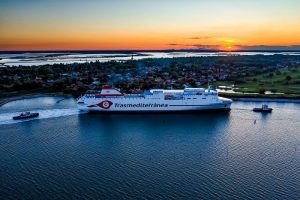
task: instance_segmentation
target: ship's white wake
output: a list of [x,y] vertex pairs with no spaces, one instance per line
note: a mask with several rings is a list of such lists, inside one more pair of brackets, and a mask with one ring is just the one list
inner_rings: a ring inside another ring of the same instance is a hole
[[8,113],[4,113],[0,114],[0,125],[8,124],[19,123],[33,120],[37,120],[44,119],[60,117],[67,116],[76,115],[85,113],[86,112],[82,112],[75,108],[71,108],[73,109],[58,109],[40,110],[33,110],[29,112],[38,112],[40,117],[28,119],[22,120],[13,120],[12,117],[20,114],[20,112]]

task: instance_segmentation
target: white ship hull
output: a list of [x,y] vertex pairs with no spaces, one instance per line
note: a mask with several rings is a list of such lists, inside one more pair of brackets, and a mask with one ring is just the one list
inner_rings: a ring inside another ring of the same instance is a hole
[[198,90],[202,92],[194,93],[199,89],[195,89],[192,94],[189,89],[188,92],[183,91],[179,91],[157,90],[152,91],[152,93],[144,95],[126,95],[119,93],[109,92],[105,93],[105,90],[99,94],[93,95],[86,95],[82,97],[78,100],[78,109],[86,111],[113,112],[172,112],[191,111],[214,110],[229,110],[232,102],[231,100],[220,97],[217,96],[217,92],[214,90]]

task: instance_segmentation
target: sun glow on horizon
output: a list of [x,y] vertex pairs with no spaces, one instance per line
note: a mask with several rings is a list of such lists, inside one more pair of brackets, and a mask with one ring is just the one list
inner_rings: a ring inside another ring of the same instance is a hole
[[[217,0],[201,1],[189,0],[183,1],[179,0],[165,1],[155,0],[151,1],[139,0],[89,1],[59,1],[41,0],[37,1],[7,0],[0,0],[0,50],[124,50],[195,49],[209,49],[229,51],[235,51],[244,47],[263,46],[295,46],[300,44],[300,1],[292,0],[246,0],[242,1],[230,0]],[[212,11],[215,17],[211,16]],[[154,15],[152,10],[156,11]]]

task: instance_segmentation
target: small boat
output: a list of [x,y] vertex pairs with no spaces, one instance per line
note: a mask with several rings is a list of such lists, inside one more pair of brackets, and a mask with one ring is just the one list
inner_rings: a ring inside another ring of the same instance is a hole
[[268,105],[264,104],[263,104],[261,108],[254,108],[253,111],[256,112],[272,112],[273,109],[268,107]]
[[34,118],[39,116],[39,113],[32,113],[28,112],[24,112],[19,115],[13,117],[13,120],[20,120],[25,119]]

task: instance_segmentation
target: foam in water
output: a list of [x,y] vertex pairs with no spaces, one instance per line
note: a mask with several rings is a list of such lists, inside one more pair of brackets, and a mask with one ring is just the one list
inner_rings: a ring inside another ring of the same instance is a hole
[[0,114],[0,125],[6,124],[10,124],[23,122],[27,121],[43,119],[54,118],[58,117],[75,115],[82,114],[84,113],[75,108],[71,108],[73,109],[58,109],[40,110],[33,110],[29,112],[38,112],[40,117],[28,119],[22,120],[13,120],[12,117],[20,114],[19,112],[10,113],[6,113]]

